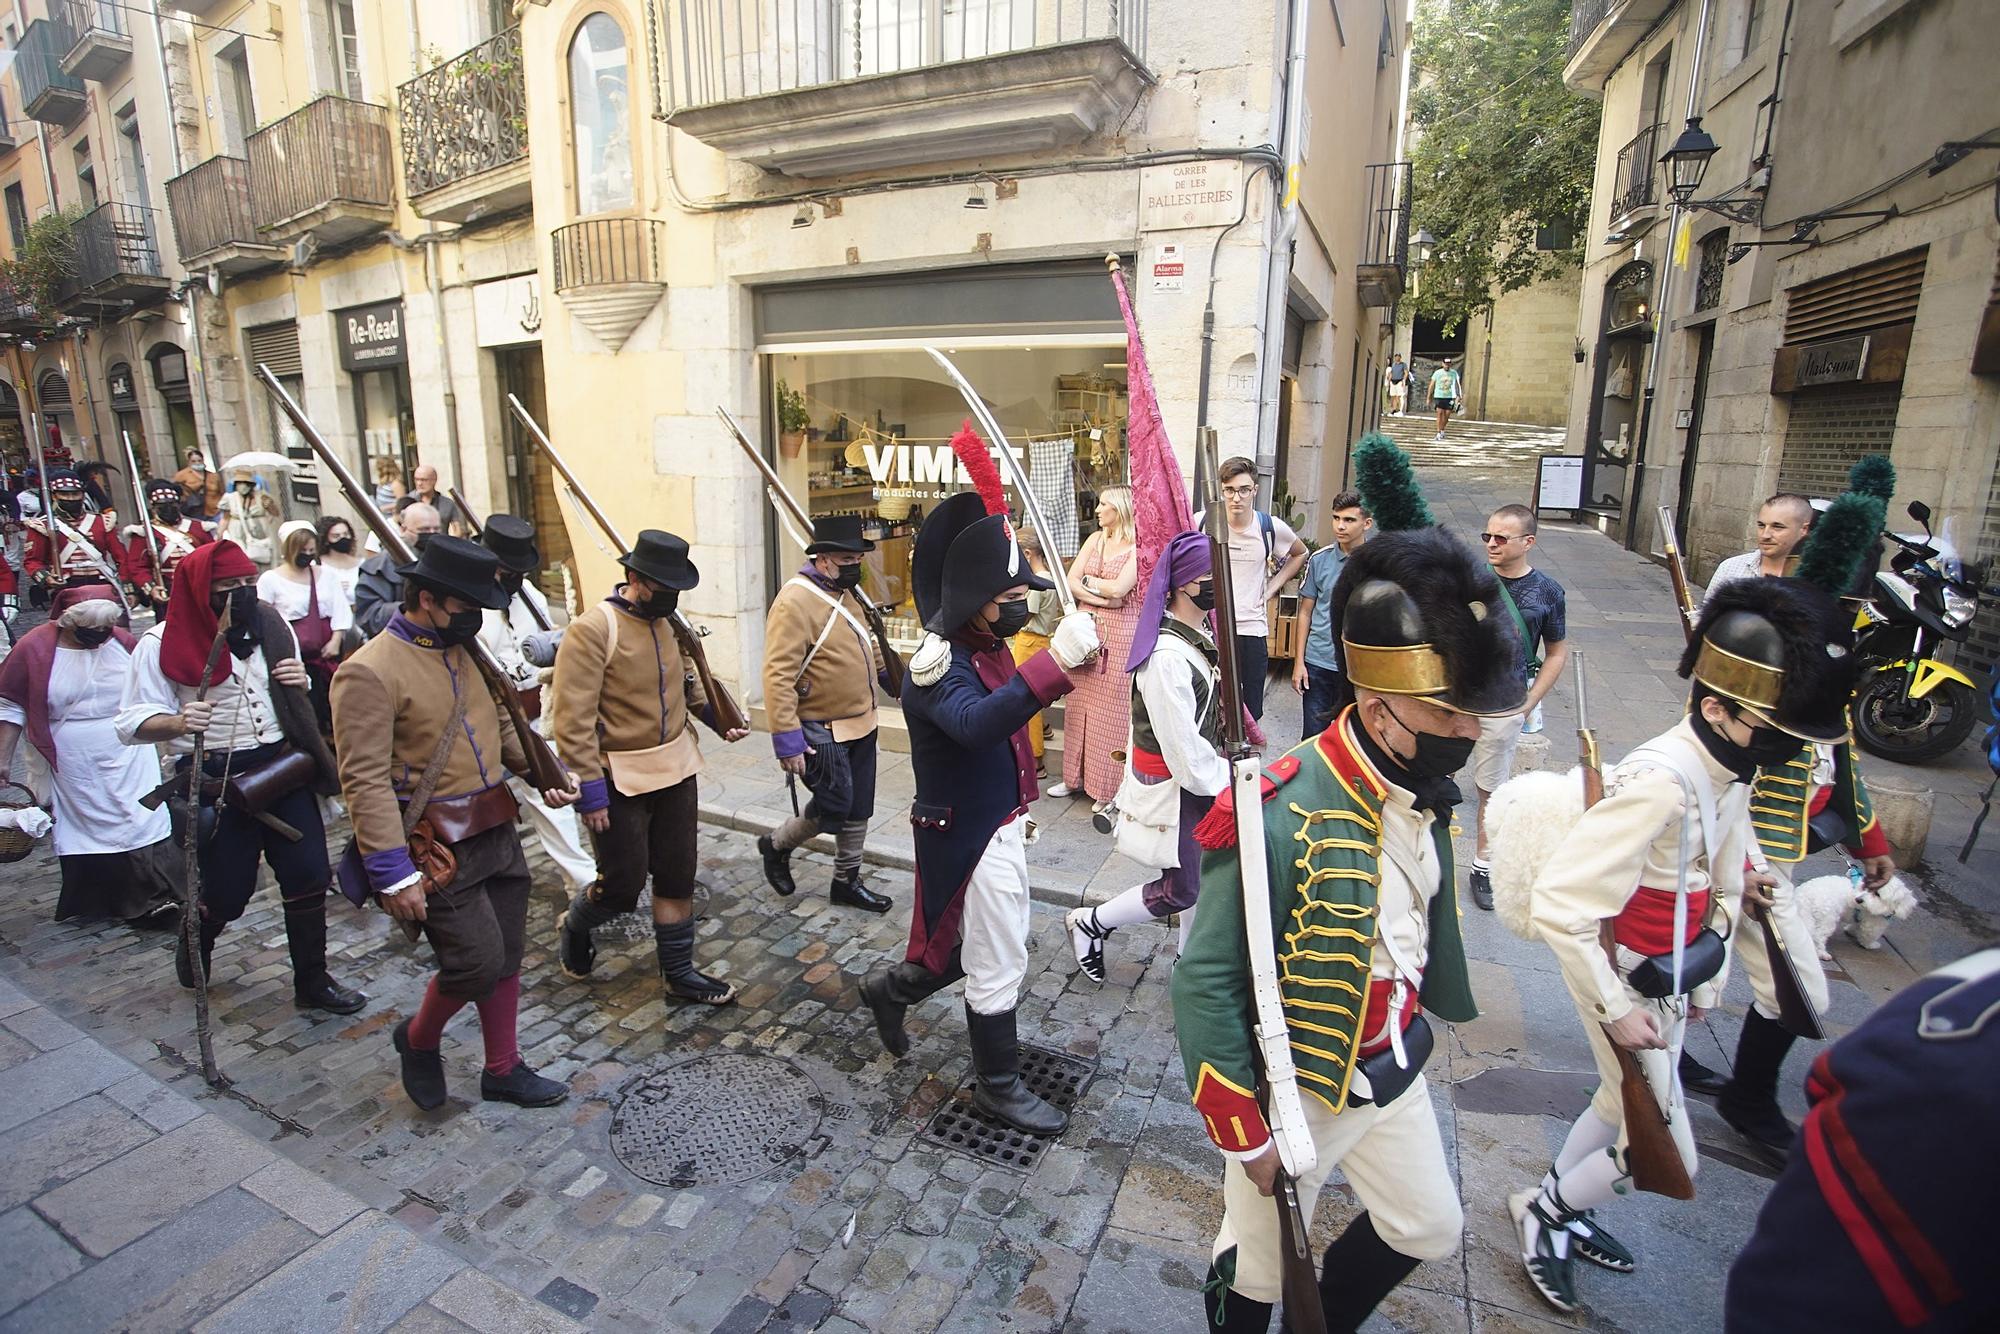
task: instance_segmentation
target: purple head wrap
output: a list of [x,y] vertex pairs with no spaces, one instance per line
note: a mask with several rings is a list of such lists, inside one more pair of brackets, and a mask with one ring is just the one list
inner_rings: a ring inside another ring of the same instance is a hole
[[1185,584],[1195,582],[1212,570],[1211,541],[1203,533],[1187,531],[1177,534],[1169,540],[1151,574],[1144,603],[1135,628],[1131,652],[1126,667],[1127,672],[1136,672],[1151,656],[1161,631],[1163,618],[1173,590]]

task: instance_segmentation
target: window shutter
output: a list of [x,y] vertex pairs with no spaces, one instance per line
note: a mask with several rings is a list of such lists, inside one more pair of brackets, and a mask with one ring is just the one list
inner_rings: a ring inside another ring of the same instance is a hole
[[274,374],[280,377],[304,375],[296,322],[289,322],[254,327],[245,332],[252,369],[259,363],[268,365]]
[[1792,289],[1786,314],[1785,343],[1790,344],[1814,342],[1914,320],[1926,265],[1927,250],[1922,248],[1860,266]]

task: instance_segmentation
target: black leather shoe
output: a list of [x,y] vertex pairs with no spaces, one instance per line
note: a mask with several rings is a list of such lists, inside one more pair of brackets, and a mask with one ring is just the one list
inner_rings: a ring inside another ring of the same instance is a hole
[[316,980],[295,982],[295,1005],[300,1008],[318,1009],[339,1015],[353,1014],[361,1010],[367,1002],[367,996],[363,993],[343,987],[323,972]]
[[1797,1140],[1797,1130],[1775,1102],[1759,1102],[1730,1096],[1735,1086],[1730,1084],[1717,1099],[1716,1108],[1722,1119],[1740,1134],[1759,1147],[1774,1164],[1782,1164],[1789,1155]]
[[503,1101],[526,1107],[545,1107],[563,1102],[569,1094],[569,1085],[539,1075],[522,1062],[518,1062],[505,1076],[497,1076],[483,1070],[481,1076],[481,1096],[484,1101]]
[[1680,1081],[1685,1091],[1713,1096],[1721,1094],[1728,1085],[1730,1079],[1727,1075],[1711,1069],[1684,1051],[1679,1057],[1678,1070]]
[[1474,866],[1469,872],[1468,883],[1472,897],[1477,907],[1486,911],[1492,911],[1494,906],[1493,891],[1489,871]]
[[847,906],[878,914],[887,912],[893,906],[893,900],[888,896],[876,893],[867,887],[857,873],[851,880],[836,877],[832,883],[830,894],[832,903],[838,906]]
[[594,944],[587,928],[571,925],[583,896],[579,893],[572,901],[570,908],[560,915],[557,920],[560,969],[568,977],[578,980],[586,979],[593,969],[595,954]]
[[432,1110],[443,1105],[447,1098],[447,1087],[440,1053],[436,1050],[424,1051],[411,1047],[408,1040],[408,1030],[411,1020],[406,1017],[392,1031],[392,1041],[400,1059],[402,1085],[411,1100],[419,1109]]
[[777,850],[768,834],[757,836],[756,846],[762,860],[766,880],[778,895],[788,897],[796,892],[796,884],[789,865],[790,852]]

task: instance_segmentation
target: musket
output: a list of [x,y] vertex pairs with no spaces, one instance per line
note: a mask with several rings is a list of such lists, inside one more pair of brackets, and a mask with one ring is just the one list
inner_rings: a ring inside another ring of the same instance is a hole
[[[1316,1167],[1317,1151],[1305,1119],[1278,981],[1263,812],[1260,758],[1247,739],[1240,676],[1233,635],[1217,634],[1220,708],[1226,752],[1231,766],[1231,792],[1242,893],[1243,915],[1255,1013],[1254,1035],[1260,1099],[1280,1161],[1274,1194],[1279,1221],[1283,1297],[1289,1326],[1302,1331],[1325,1328],[1307,1224],[1298,1199],[1296,1180]],[[1212,506],[1205,517],[1217,609],[1233,606],[1225,507]],[[1215,430],[1205,429],[1198,445],[1202,460],[1196,464],[1214,474],[1217,446]]]
[[[1667,1119],[1635,1053],[1610,1038],[1607,1025],[1606,1040],[1610,1043],[1620,1070],[1620,1093],[1626,1140],[1626,1166],[1635,1188],[1677,1199],[1694,1199],[1694,1189]],[[1604,796],[1598,745],[1589,723],[1583,654],[1573,651],[1571,668],[1576,684],[1579,760],[1582,777],[1585,810],[1594,805]],[[1615,972],[1617,967],[1613,922],[1607,919],[1600,924],[1599,941]]]
[[[120,431],[131,474],[130,481],[136,505],[136,513],[148,547],[154,578],[164,592],[166,578],[162,557],[150,512],[146,504],[135,451],[128,431]],[[164,618],[164,608],[160,608],[158,614]]]
[[1698,615],[1675,532],[1673,509],[1669,506],[1658,506],[1658,518],[1666,561],[1685,638],[1691,642],[1694,636]]
[[63,569],[61,542],[49,485],[47,443],[42,431],[37,413],[31,412],[30,416],[37,443],[36,463],[42,509],[42,519],[45,536],[49,545],[49,565],[45,574],[44,584],[60,582]]
[[1051,569],[1055,593],[1065,614],[1076,612],[1077,606],[1067,578],[1067,568],[1061,556],[1054,532],[1043,513],[1037,495],[998,422],[969,382],[944,352],[933,345],[925,349],[954,383],[986,437],[987,443],[997,451],[999,464],[1018,493],[1024,517],[1040,538],[1044,557]]
[[[474,539],[479,539],[485,527],[457,487],[448,488],[447,494],[470,529]],[[552,631],[554,627],[536,600],[524,594],[519,598],[539,629],[545,632]]]
[[[767,498],[780,522],[788,525],[801,547],[810,545],[811,523],[807,513],[785,487],[769,463],[750,441],[740,425],[726,409],[718,406],[717,413],[740,447],[762,476]],[[884,687],[891,696],[900,697],[904,675],[904,662],[895,650],[888,635],[883,609],[858,585],[852,590],[860,603],[884,664]]]
[[[378,539],[384,552],[404,565],[417,559],[402,535],[373,502],[369,491],[365,490],[266,364],[258,363],[254,373],[322,462]],[[519,700],[513,683],[483,643],[475,637],[461,645],[485,681],[489,692],[512,725],[529,761],[527,780],[535,790],[561,792],[572,788],[574,780],[544,737],[535,730]]]
[[[677,608],[668,618],[683,657],[694,673],[710,708],[715,730],[721,734],[748,729],[748,719],[728,689],[714,677],[698,631]],[[632,550],[568,466],[544,430],[515,395],[510,393],[507,400],[513,413],[561,477],[572,495],[617,550],[625,552]]]

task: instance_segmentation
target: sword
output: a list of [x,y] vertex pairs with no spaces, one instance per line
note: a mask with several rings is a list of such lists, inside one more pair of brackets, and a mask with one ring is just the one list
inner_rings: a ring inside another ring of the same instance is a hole
[[1000,465],[1019,494],[1024,516],[1041,539],[1044,556],[1051,568],[1055,593],[1065,614],[1077,611],[1077,605],[1067,579],[1067,571],[1050,526],[1022,466],[997,421],[968,381],[944,352],[933,346],[925,349],[951,379],[966,402],[989,444],[997,446]]

